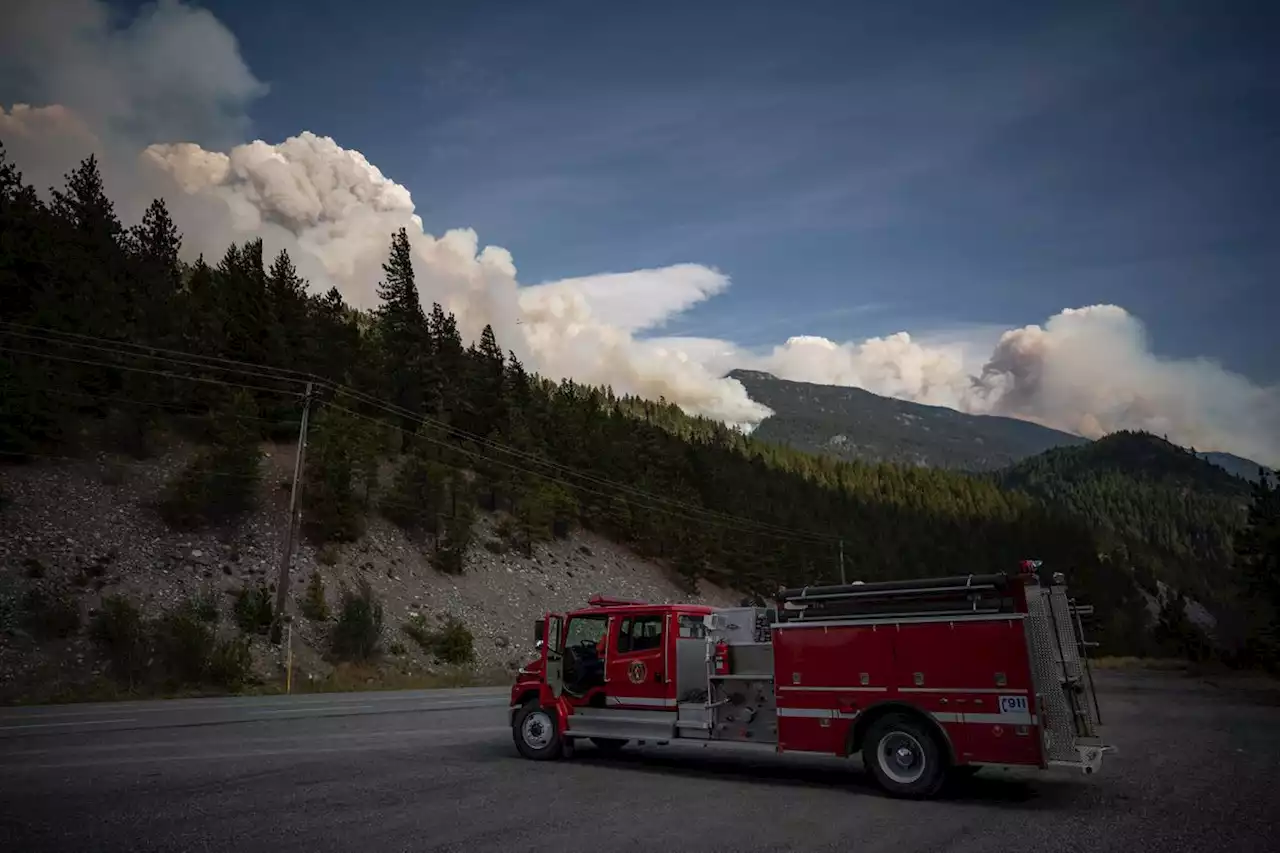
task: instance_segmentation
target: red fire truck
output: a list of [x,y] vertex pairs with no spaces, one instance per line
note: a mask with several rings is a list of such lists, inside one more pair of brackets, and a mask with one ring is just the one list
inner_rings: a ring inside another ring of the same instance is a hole
[[1037,561],[1025,561],[1018,572],[780,590],[775,605],[722,608],[688,604],[648,604],[595,596],[587,608],[567,614],[548,614],[534,627],[540,658],[520,670],[511,693],[510,722],[516,747],[525,758],[543,760],[567,756],[584,738],[602,750],[618,750],[630,741],[714,745],[861,758],[879,786],[894,796],[929,797],[939,792],[946,780],[986,765],[1037,767],[1070,766],[1091,774],[1100,769],[1105,752],[1081,623],[1086,610],[1069,598],[1060,573],[1042,581]]

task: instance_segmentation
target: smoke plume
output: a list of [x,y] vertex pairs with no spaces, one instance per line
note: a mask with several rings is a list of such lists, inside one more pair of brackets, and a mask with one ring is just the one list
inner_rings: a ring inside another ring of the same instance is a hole
[[0,138],[28,179],[44,190],[91,151],[99,155],[108,189],[126,221],[135,220],[151,197],[164,196],[184,235],[186,253],[218,257],[230,242],[261,236],[268,252],[287,249],[314,289],[337,287],[350,304],[371,308],[392,232],[402,227],[409,232],[421,297],[456,313],[463,336],[474,338],[486,322],[529,367],[555,379],[565,377],[678,403],[687,411],[750,427],[771,413],[723,374],[736,366],[765,370],[783,378],[862,387],[877,393],[974,412],[1019,417],[1093,437],[1124,427],[1150,430],[1196,448],[1229,450],[1274,465],[1280,462],[1280,389],[1262,388],[1205,360],[1167,360],[1153,355],[1139,321],[1120,307],[1105,304],[1065,310],[1043,323],[1006,331],[989,354],[975,361],[971,348],[920,341],[905,332],[845,343],[801,335],[765,351],[748,351],[724,340],[654,336],[670,320],[730,287],[725,273],[697,264],[580,277],[530,286],[519,283],[515,261],[503,247],[483,246],[475,231],[461,226],[437,236],[424,231],[411,194],[360,154],[323,135],[304,131],[277,143],[248,139],[247,107],[267,90],[242,61],[235,38],[212,14],[175,0],[162,0],[130,20],[114,20],[101,0],[20,0],[9,7],[0,43],[0,88]]

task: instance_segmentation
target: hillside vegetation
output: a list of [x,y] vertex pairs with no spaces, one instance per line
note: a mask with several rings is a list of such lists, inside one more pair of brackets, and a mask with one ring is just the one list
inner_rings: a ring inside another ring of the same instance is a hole
[[1130,560],[1144,575],[1155,576],[1204,602],[1217,600],[1238,586],[1227,575],[1233,560],[1235,538],[1245,525],[1252,493],[1251,484],[1200,458],[1197,454],[1148,433],[1118,432],[1086,445],[1053,449],[996,473],[993,478],[1002,486],[1021,491],[1084,521],[1114,548],[1125,547]]
[[1134,530],[1100,530],[1085,517],[989,478],[930,468],[840,461],[749,438],[716,422],[688,417],[674,406],[529,374],[486,327],[466,345],[456,319],[438,305],[422,308],[405,233],[392,234],[375,312],[355,312],[336,293],[312,294],[285,253],[265,260],[260,240],[231,246],[216,263],[179,261],[180,239],[162,201],[153,202],[141,224],[126,230],[117,219],[90,158],[45,205],[9,165],[0,166],[0,390],[0,453],[14,462],[83,453],[92,444],[144,460],[173,431],[202,448],[155,498],[154,511],[175,531],[236,527],[260,498],[262,439],[290,439],[309,401],[311,420],[302,495],[303,533],[314,548],[361,541],[373,516],[398,526],[442,574],[465,572],[478,513],[492,514],[505,545],[531,554],[536,544],[584,528],[663,564],[691,590],[704,578],[750,593],[839,578],[841,551],[848,577],[867,580],[1012,568],[1020,558],[1037,557],[1070,576],[1076,591],[1098,607],[1095,635],[1109,652],[1147,654],[1184,641],[1182,625],[1154,635],[1127,549]]

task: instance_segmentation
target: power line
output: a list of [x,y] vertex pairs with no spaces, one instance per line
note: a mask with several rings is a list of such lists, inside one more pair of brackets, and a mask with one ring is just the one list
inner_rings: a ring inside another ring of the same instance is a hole
[[[201,411],[179,406],[175,404],[144,400],[138,400],[128,397],[94,394],[85,391],[44,387],[42,391],[49,394],[66,397],[82,397],[107,402],[116,402],[124,404],[151,407],[169,411],[176,415],[200,418],[210,417],[213,413],[209,410]],[[299,421],[280,420],[258,416],[237,413],[236,418],[252,420],[280,425],[298,426]]]
[[[543,472],[535,471],[464,448],[446,441],[406,430],[398,425],[328,402],[324,405],[376,424],[394,429],[413,437],[477,459],[484,459],[515,471],[539,477],[590,494],[609,499],[616,499],[639,509],[666,513],[675,516],[687,516],[691,513],[707,512],[691,505],[676,508],[648,505],[567,481]],[[730,517],[732,521],[719,518],[696,518],[698,522],[738,532],[806,542],[813,544],[831,544],[826,536],[798,530],[773,530],[759,525],[753,519]],[[467,469],[440,460],[439,464],[458,470]]]
[[479,436],[430,417],[420,417],[402,408],[341,386],[336,386],[335,390],[390,413],[414,418],[450,433],[470,440],[480,445],[571,475],[607,488],[611,488],[678,509],[730,521],[746,521],[758,529],[770,529],[787,536],[801,535],[834,543],[839,542],[839,537],[810,531],[797,531],[793,529],[732,515],[687,502],[664,497],[578,470],[571,467]]
[[145,350],[229,365],[257,369],[265,369],[279,373],[292,375],[303,381],[316,378],[308,372],[238,360],[219,356],[203,355],[147,343],[145,344],[66,331],[53,328],[0,320],[0,325],[27,330],[33,332],[116,345],[120,347]]
[[[0,456],[19,458],[29,458],[65,462],[89,463],[101,465],[114,465],[128,468],[148,470],[154,467],[154,463],[112,458],[107,459],[33,452],[11,451],[0,450]],[[206,468],[201,470],[202,475],[207,475],[246,480],[256,480],[262,483],[266,482],[262,473],[251,474]],[[381,497],[369,502],[371,509],[376,510],[385,507],[392,507],[412,511],[422,511],[421,505],[408,503]],[[758,556],[753,552],[722,547],[718,551],[723,555],[741,559]],[[463,516],[449,512],[439,514],[440,520],[453,521]],[[440,463],[461,472],[467,469],[445,463]],[[389,522],[398,527],[395,522]]]
[[[818,541],[833,545],[839,542],[838,536],[810,531],[802,531],[734,515],[684,501],[664,497],[564,465],[483,437],[430,417],[422,415],[350,387],[302,372],[236,360],[197,355],[180,351],[21,324],[0,321],[0,325],[14,326],[39,332],[101,342],[116,347],[128,346],[137,349],[152,349],[184,356],[180,359],[139,352],[130,352],[93,345],[58,341],[43,341],[69,344],[120,355],[150,358],[191,367],[220,369],[266,378],[297,382],[312,381],[317,385],[383,411],[435,426],[452,435],[470,440],[483,447],[521,459],[603,487],[623,492],[653,503],[665,505],[686,513],[694,513],[706,519],[715,519],[741,530],[744,524],[757,533],[770,532],[782,538]],[[11,352],[87,364],[91,364],[196,381],[202,381],[273,393],[284,393],[276,389],[269,389],[205,377],[185,376],[123,365],[86,361],[48,354],[27,353],[9,348]],[[538,472],[511,465],[489,457],[491,461],[605,497],[614,497]],[[198,363],[189,359],[207,359],[232,365],[225,367]],[[372,419],[413,435],[399,426]],[[29,338],[41,339],[35,335],[10,332]],[[359,413],[331,404],[335,407],[362,417]],[[284,372],[293,376],[272,375]],[[460,451],[455,445],[444,445]]]
[[[112,342],[116,346],[106,347],[89,343],[83,343],[19,331],[5,330],[6,334],[42,343],[62,345],[83,348],[116,355],[150,359],[156,361],[207,370],[213,369],[273,380],[302,383],[310,380],[279,375],[261,370],[254,370],[203,363],[194,359],[200,356],[193,356],[193,359],[180,359],[169,356],[140,352],[132,352],[119,348],[120,342]],[[270,372],[275,369],[264,366]]]
[[280,389],[227,381],[210,377],[183,375],[170,372],[130,366],[116,363],[89,360],[16,349],[0,344],[0,351],[33,357],[57,360],[91,366],[103,367],[190,381],[200,382],[292,397],[302,398],[302,393],[284,391]]

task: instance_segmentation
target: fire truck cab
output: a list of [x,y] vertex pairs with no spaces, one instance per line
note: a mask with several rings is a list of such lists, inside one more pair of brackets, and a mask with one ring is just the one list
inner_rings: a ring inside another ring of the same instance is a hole
[[929,797],[940,791],[946,779],[988,765],[1037,767],[1070,766],[1091,774],[1100,769],[1105,751],[1081,625],[1082,608],[1069,598],[1060,574],[1042,583],[1037,561],[1024,561],[1019,572],[780,590],[775,605],[720,608],[689,604],[650,604],[596,596],[587,608],[566,614],[548,614],[534,626],[540,657],[521,669],[511,690],[510,719],[515,745],[522,756],[539,761],[564,757],[584,738],[604,750],[618,750],[630,742],[681,743],[843,756],[859,755],[879,786],[894,796]]

